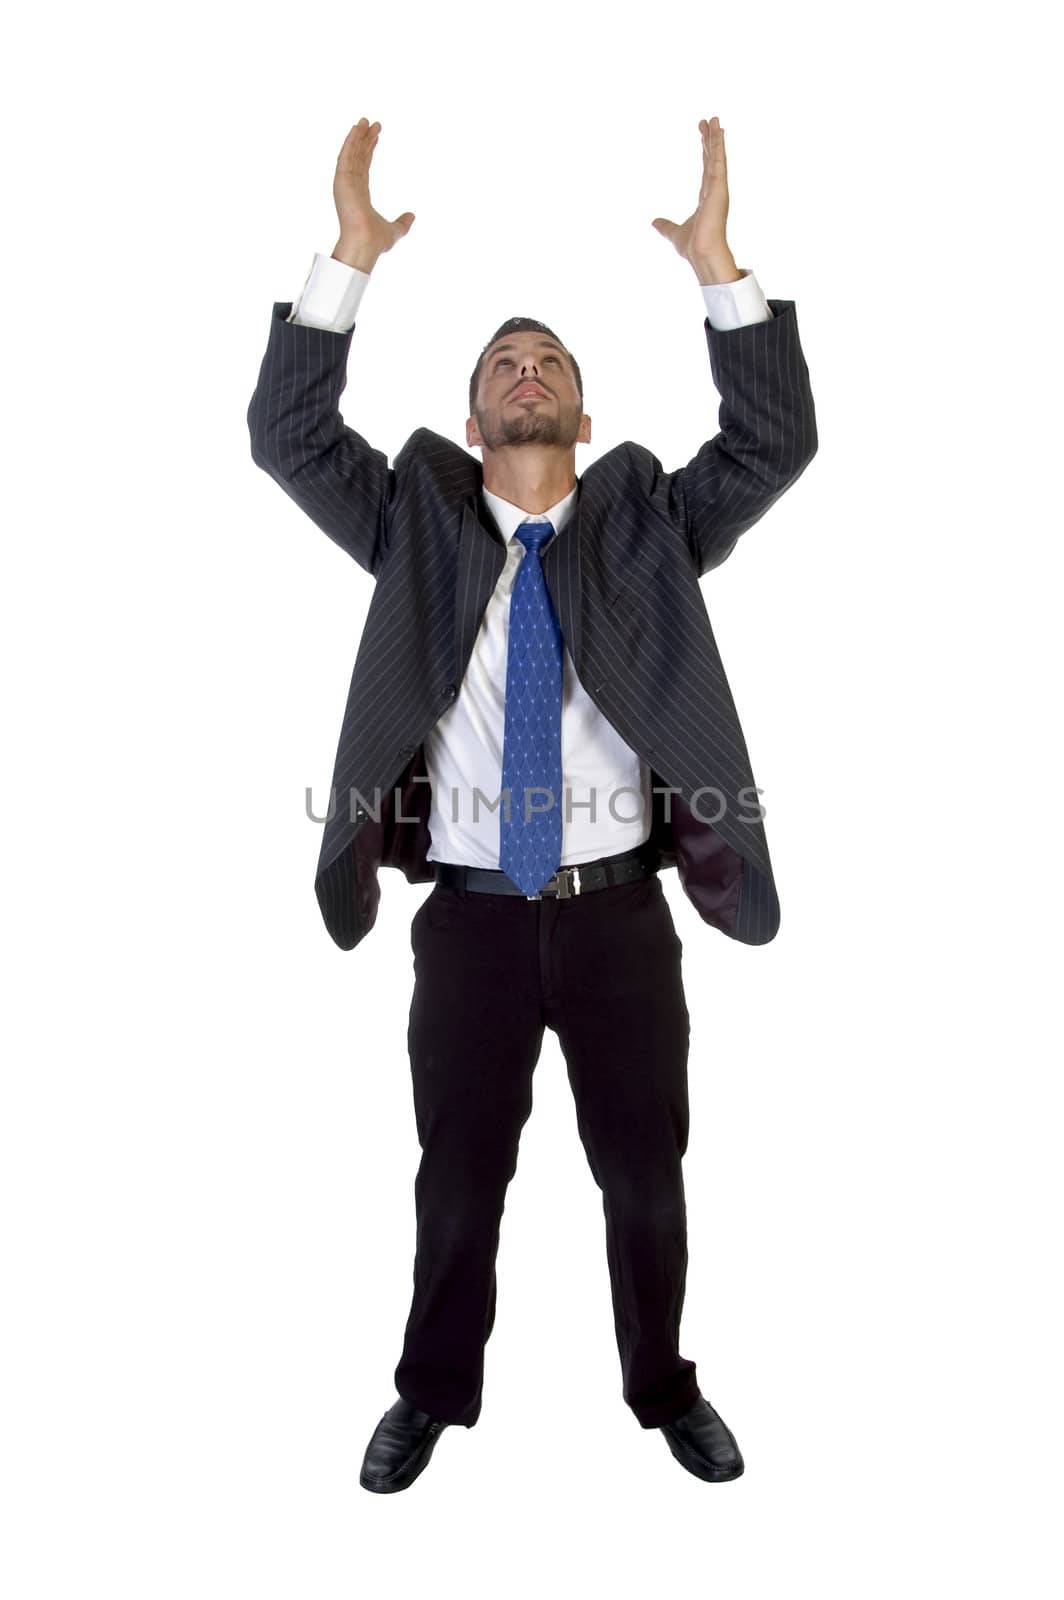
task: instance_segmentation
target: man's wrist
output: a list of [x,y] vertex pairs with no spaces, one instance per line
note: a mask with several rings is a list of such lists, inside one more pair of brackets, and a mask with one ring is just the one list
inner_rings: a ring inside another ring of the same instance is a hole
[[704,286],[738,281],[743,276],[729,250],[711,257],[689,258],[700,285]]
[[367,273],[371,273],[380,255],[364,242],[345,240],[342,236],[332,252],[332,258],[348,266]]

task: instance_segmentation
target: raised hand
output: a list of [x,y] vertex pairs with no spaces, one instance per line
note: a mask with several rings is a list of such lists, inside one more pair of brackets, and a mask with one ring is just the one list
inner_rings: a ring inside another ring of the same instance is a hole
[[692,266],[702,283],[734,281],[741,276],[726,240],[726,228],[729,200],[724,132],[717,117],[699,122],[702,140],[703,172],[698,204],[694,212],[681,224],[659,217],[652,224]]
[[369,196],[369,170],[381,127],[379,122],[369,124],[363,116],[350,130],[339,153],[333,187],[333,193],[340,225],[340,239],[333,256],[365,271],[371,270],[379,255],[391,249],[395,242],[408,232],[415,218],[413,212],[405,212],[390,222],[374,209]]

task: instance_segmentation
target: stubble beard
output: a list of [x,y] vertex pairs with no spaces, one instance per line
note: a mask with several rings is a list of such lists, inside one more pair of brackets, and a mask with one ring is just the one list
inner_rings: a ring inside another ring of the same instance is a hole
[[476,414],[477,424],[485,447],[493,450],[501,448],[525,445],[554,446],[568,449],[577,442],[582,412],[578,404],[566,409],[560,409],[556,414],[545,411],[542,407],[529,407],[516,414]]

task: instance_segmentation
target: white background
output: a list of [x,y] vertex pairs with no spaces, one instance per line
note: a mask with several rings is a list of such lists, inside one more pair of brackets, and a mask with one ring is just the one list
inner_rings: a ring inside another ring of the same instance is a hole
[[[1049,54],[1032,8],[679,5],[602,9],[544,2],[534,6],[312,7],[68,8],[8,34],[6,129],[4,684],[7,983],[3,1134],[3,1494],[10,1596],[226,1597],[717,1593],[732,1599],[1058,1595],[1060,1476],[1058,1087],[1059,713],[1052,648],[1060,590],[1057,188]],[[816,400],[821,449],[804,476],[703,586],[764,799],[783,922],[769,947],[743,947],[704,925],[668,873],[692,1014],[689,1269],[681,1348],[744,1449],[745,1477],[713,1486],[688,1475],[622,1401],[601,1214],[555,1038],[548,1032],[505,1216],[481,1421],[444,1433],[426,1473],[403,1495],[370,1496],[356,1482],[365,1443],[390,1402],[411,1288],[417,1148],[404,1035],[412,982],[408,923],[426,891],[385,870],[378,926],[351,954],[329,940],[312,889],[320,833],[303,812],[307,784],[324,797],[371,581],[251,463],[245,417],[276,301],[291,300],[338,234],[330,189],[338,147],[359,115],[383,121],[371,189],[381,211],[418,220],[372,274],[352,346],[344,418],[392,457],[421,424],[463,441],[468,376],[480,346],[507,315],[535,315],[555,328],[580,360],[594,433],[577,470],[628,437],[679,467],[718,426],[696,279],[650,222],[686,217],[698,199],[701,116],[726,127],[733,251],[773,298],[793,299]]]

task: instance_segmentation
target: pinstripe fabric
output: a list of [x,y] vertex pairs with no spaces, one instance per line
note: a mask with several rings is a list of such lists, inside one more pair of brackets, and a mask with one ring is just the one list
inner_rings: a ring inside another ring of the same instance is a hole
[[[651,835],[704,921],[745,944],[766,944],[779,928],[779,905],[749,757],[698,579],[729,556],[737,540],[803,472],[817,449],[815,414],[793,301],[769,300],[772,319],[721,332],[704,322],[714,382],[721,397],[718,431],[683,468],[667,474],[649,450],[627,440],[590,465],[580,477],[570,521],[542,555],[543,572],[579,677],[599,709],[652,768],[656,794]],[[273,305],[268,343],[248,413],[252,459],[376,581],[354,668],[334,763],[330,812],[322,839],[314,887],[326,925],[338,947],[350,950],[373,928],[379,902],[378,868],[393,865],[412,882],[431,881],[434,867],[427,861],[429,796],[422,741],[458,693],[485,607],[505,563],[505,545],[482,496],[482,465],[470,452],[428,429],[416,429],[389,467],[387,457],[344,423],[339,411],[352,335],[287,323],[291,301]]]

